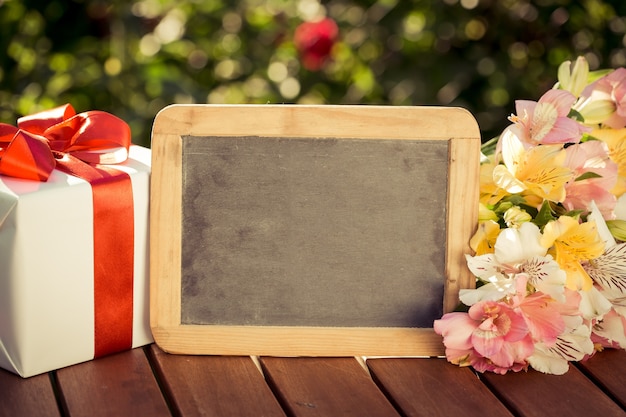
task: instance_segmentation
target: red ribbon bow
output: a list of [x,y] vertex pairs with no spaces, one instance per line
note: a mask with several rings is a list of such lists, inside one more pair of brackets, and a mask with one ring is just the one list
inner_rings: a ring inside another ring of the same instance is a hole
[[134,249],[134,217],[132,185],[128,173],[98,164],[114,164],[126,161],[131,141],[130,128],[125,122],[111,114],[100,111],[90,111],[78,114],[69,103],[51,110],[23,117],[18,120],[18,127],[0,123],[0,175],[46,182],[54,168],[88,181],[92,187],[94,248],[94,356],[97,357],[131,348],[132,344]]
[[56,161],[68,155],[90,164],[114,164],[126,161],[131,141],[130,128],[126,123],[112,114],[100,111],[90,111],[78,114],[69,103],[53,109],[20,118],[17,127],[8,124],[0,123],[0,175],[40,181],[46,181],[56,166]]

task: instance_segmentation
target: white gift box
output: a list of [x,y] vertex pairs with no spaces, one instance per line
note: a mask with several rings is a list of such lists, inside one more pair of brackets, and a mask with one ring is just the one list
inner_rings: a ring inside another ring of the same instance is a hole
[[[39,374],[89,360],[94,359],[94,303],[93,214],[92,191],[89,182],[55,170],[46,183],[0,176],[0,367],[25,377]],[[132,182],[134,211],[134,242],[133,315],[132,348],[153,342],[149,326],[148,277],[149,190],[151,155],[150,149],[131,145],[129,159],[123,163],[109,166],[129,173]]]

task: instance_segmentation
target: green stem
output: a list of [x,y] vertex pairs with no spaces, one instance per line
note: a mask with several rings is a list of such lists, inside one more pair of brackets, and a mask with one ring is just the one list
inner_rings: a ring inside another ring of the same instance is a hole
[[495,152],[495,150],[497,143],[499,139],[499,136],[496,136],[481,145],[481,152],[485,155],[489,155]]

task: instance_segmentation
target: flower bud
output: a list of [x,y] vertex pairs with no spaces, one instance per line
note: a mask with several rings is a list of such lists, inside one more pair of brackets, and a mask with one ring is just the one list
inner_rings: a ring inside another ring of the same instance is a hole
[[614,238],[620,241],[626,241],[626,220],[607,220],[606,223],[609,230]]
[[609,99],[593,99],[593,96],[592,96],[579,105],[575,106],[577,111],[580,113],[584,120],[584,124],[600,124],[607,120],[616,110],[615,102]]
[[573,69],[571,69],[571,61],[565,61],[558,67],[558,75],[559,87],[572,93],[574,96],[579,97],[585,87],[586,87],[589,74],[589,67],[588,63],[584,57],[579,56],[574,64]]
[[481,203],[479,204],[478,221],[481,222],[487,221],[489,220],[498,221],[498,217],[496,213],[485,205]]
[[517,206],[513,206],[505,212],[503,217],[505,222],[509,228],[518,228],[521,224],[532,220],[532,216]]

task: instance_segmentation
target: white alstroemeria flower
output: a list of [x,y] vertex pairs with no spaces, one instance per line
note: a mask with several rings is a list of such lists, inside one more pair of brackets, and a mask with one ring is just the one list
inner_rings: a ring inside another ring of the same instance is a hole
[[600,291],[608,300],[618,299],[626,297],[626,243],[617,244],[598,209],[592,201],[592,211],[587,218],[596,222],[597,229],[606,246],[604,253],[600,256],[584,263],[583,267],[592,279],[596,285],[600,286]]
[[[626,318],[626,297],[621,297],[617,298],[611,298],[609,299],[612,304],[613,308],[614,311],[619,315],[625,318]],[[626,350],[626,345],[624,347]]]
[[590,289],[578,291],[581,297],[579,305],[579,310],[583,318],[589,320],[596,319],[600,319],[612,309],[612,305],[605,295],[598,290],[594,285]]
[[624,321],[621,315],[611,313],[604,317],[602,321],[600,321],[593,326],[593,332],[599,336],[604,338],[611,343],[617,343],[621,349],[626,349],[626,330],[624,327]]
[[601,287],[602,291],[608,293],[611,298],[617,298],[626,296],[626,243],[620,243],[610,247],[600,256],[585,263],[583,266],[585,270],[596,284]]
[[539,343],[535,344],[535,352],[527,360],[535,370],[545,373],[559,375],[565,374],[569,368],[569,361],[581,361],[585,356],[593,353],[594,347],[593,343],[590,338],[591,330],[586,324],[580,324],[558,337],[556,343],[550,346],[543,343]]
[[474,290],[461,290],[460,295],[461,301],[468,306],[480,301],[488,300],[495,301],[514,294],[516,290],[516,277],[523,275],[534,288],[551,296],[558,301],[564,302],[564,287],[566,275],[550,255],[546,255],[547,249],[540,244],[541,234],[538,227],[534,223],[527,222],[522,224],[517,228],[502,229],[496,241],[494,253],[471,257],[466,255],[468,267],[475,276],[486,284]]
[[535,257],[529,260],[523,267],[529,276],[529,282],[539,291],[550,296],[557,301],[561,302],[565,302],[565,298],[564,291],[567,274],[552,257],[550,254],[543,257]]
[[494,254],[497,260],[503,264],[508,265],[520,264],[533,257],[542,257],[546,255],[546,248],[540,244],[540,240],[541,234],[539,228],[533,223],[527,222],[520,225],[520,227],[515,229],[511,228],[504,229],[500,234],[496,241]]
[[461,289],[459,293],[460,301],[465,305],[470,306],[482,301],[497,301],[507,296],[515,293],[515,282],[511,277],[493,275],[492,277],[488,278],[488,283],[476,289]]
[[610,247],[615,245],[616,243],[615,239],[611,233],[603,217],[601,212],[594,201],[590,201],[591,211],[588,217],[588,221],[594,220],[596,224],[596,228],[601,238],[605,243],[607,249]]

